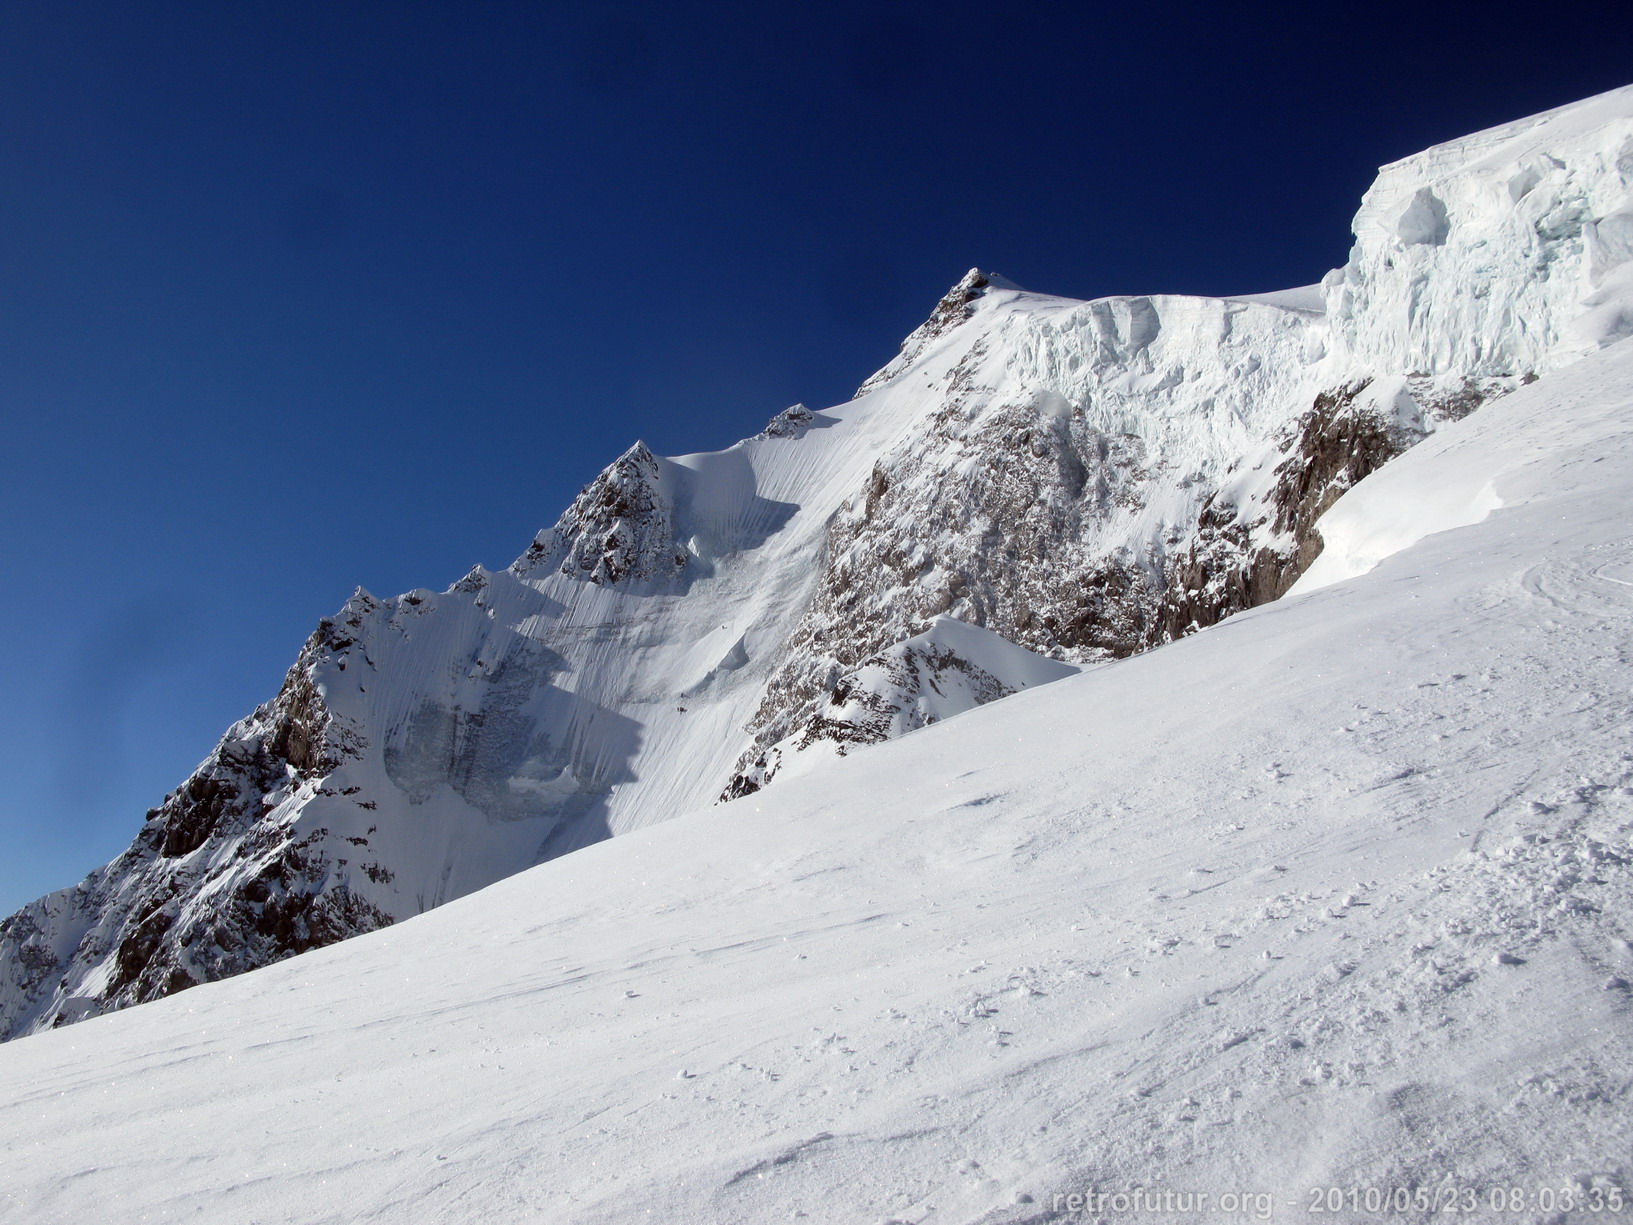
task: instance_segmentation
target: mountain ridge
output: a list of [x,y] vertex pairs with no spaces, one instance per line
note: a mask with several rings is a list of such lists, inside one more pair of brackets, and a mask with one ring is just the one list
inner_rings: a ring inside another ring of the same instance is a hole
[[[879,711],[917,699],[877,689],[885,655],[949,617],[1045,658],[1080,666],[1141,652],[1283,594],[1317,555],[1316,521],[1343,492],[1413,444],[1493,398],[1633,333],[1633,89],[1623,89],[1390,164],[1361,204],[1350,261],[1322,280],[1323,313],[1296,292],[1221,299],[1149,294],[1081,302],[1022,291],[973,269],[850,402],[815,412],[798,405],[726,451],[664,458],[638,443],[607,467],[507,570],[476,569],[450,588],[381,599],[360,591],[308,641],[278,696],[231,730],[198,770],[155,809],[128,852],[78,885],[30,903],[0,925],[0,1033],[8,1038],[161,996],[404,919],[540,862],[726,796],[750,795],[812,745],[867,742]],[[993,676],[992,695],[1019,687]]]
[[[1358,1218],[1370,1202],[1415,1225],[1446,1218],[1603,1221],[1633,1204],[1633,1030],[1628,1025],[1633,933],[1632,552],[1624,509],[1633,478],[1633,345],[1616,345],[1445,427],[1340,500],[1348,537],[1377,536],[1357,575],[1266,605],[1155,651],[1087,669],[766,788],[549,862],[401,924],[223,982],[0,1049],[0,1200],[19,1220],[77,1222],[106,1212],[266,1224],[320,1220],[630,1222],[902,1221],[1018,1225],[1118,1214],[1140,1189],[1149,1220],[1248,1219]],[[1459,528],[1444,495],[1490,486],[1500,506]],[[1434,533],[1403,540],[1395,518]]]

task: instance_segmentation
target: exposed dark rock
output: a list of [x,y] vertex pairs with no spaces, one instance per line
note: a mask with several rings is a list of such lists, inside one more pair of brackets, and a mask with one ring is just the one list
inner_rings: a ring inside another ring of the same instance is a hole
[[972,269],[943,296],[927,320],[904,340],[897,358],[863,383],[855,393],[859,397],[884,385],[916,358],[930,342],[972,316],[976,300],[993,288],[993,280],[979,269]]
[[764,747],[743,762],[718,798],[723,802],[753,793],[772,781],[788,757],[827,742],[842,757],[852,747],[881,742],[935,722],[937,715],[923,708],[934,698],[945,698],[950,685],[956,685],[966,707],[984,705],[1018,690],[950,647],[927,637],[911,639],[876,654],[836,681],[827,697],[785,742]]
[[817,418],[803,403],[793,405],[772,419],[762,432],[762,436],[776,438],[788,438],[797,437],[810,427]]
[[[1140,439],[1102,434],[1072,414],[1041,414],[1031,405],[990,408],[973,427],[965,423],[957,389],[934,425],[926,456],[918,451],[875,465],[858,497],[831,524],[817,586],[807,610],[782,653],[787,661],[773,676],[750,728],[754,738],[727,789],[772,745],[816,721],[839,679],[885,648],[921,632],[941,613],[997,633],[1012,642],[1057,658],[1092,659],[1126,655],[1150,643],[1157,599],[1156,576],[1140,558],[1104,559],[1092,547],[1093,527],[1109,507],[1138,508],[1145,453]],[[950,456],[979,456],[960,481],[944,479]]]
[[688,556],[675,540],[669,503],[663,492],[659,459],[642,443],[637,443],[586,487],[553,528],[539,535],[512,569],[521,576],[543,566],[555,566],[564,574],[576,576],[596,584],[614,584],[627,580],[662,580],[683,570]]
[[1349,488],[1420,440],[1424,434],[1371,408],[1357,408],[1356,400],[1371,382],[1364,380],[1317,395],[1310,411],[1297,423],[1286,458],[1277,466],[1266,515],[1244,524],[1238,507],[1210,500],[1201,513],[1189,546],[1172,561],[1156,625],[1157,633],[1150,645],[1173,640],[1243,610],[1275,600],[1285,593],[1320,553],[1321,543],[1315,521]]
[[[193,985],[224,978],[388,924],[391,919],[331,879],[322,829],[304,834],[265,822],[276,797],[320,780],[361,750],[361,738],[334,722],[313,677],[318,663],[353,644],[344,630],[327,618],[309,639],[276,698],[233,728],[200,767],[154,810],[131,848],[80,886],[41,899],[0,924],[0,973],[12,986],[12,1007],[0,1021],[0,1037],[10,1037],[41,1015],[48,1026],[154,999]],[[96,997],[55,998],[55,983],[70,962],[93,966],[105,961],[109,969]],[[65,957],[53,951],[45,937],[47,914],[58,932],[64,923],[83,932]],[[224,864],[199,855],[204,850],[233,852]]]
[[163,833],[158,852],[167,858],[175,858],[189,854],[203,845],[214,832],[221,818],[241,795],[239,784],[235,780],[212,777],[201,773],[190,777],[157,811],[158,831]]
[[1452,382],[1423,375],[1408,376],[1407,383],[1413,397],[1425,413],[1438,421],[1455,421],[1464,418],[1488,401],[1535,380],[1535,373],[1527,373],[1518,379],[1489,377],[1478,379],[1466,376]]

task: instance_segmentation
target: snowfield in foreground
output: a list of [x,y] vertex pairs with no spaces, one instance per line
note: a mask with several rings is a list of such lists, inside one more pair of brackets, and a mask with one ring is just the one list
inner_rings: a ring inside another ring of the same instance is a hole
[[[403,924],[247,975],[0,1048],[0,1216],[13,1221],[410,1222],[1015,1222],[1081,1220],[1069,1195],[1124,1189],[1271,1196],[1199,1219],[1304,1219],[1315,1188],[1425,1188],[1443,1198],[1521,1188],[1532,1207],[1488,1220],[1607,1219],[1583,1210],[1555,1217],[1535,1207],[1633,1190],[1633,896],[1633,531],[1633,345],[1614,345],[1445,429],[1339,503],[1351,539],[1371,541],[1368,572],[1242,615],[1173,645],[1018,694],[753,796],[587,848]],[[1451,479],[1496,499],[1485,518],[1379,557],[1405,507],[1439,498]]]

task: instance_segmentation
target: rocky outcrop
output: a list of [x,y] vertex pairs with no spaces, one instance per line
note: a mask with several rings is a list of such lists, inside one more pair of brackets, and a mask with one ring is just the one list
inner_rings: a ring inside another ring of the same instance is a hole
[[304,832],[268,818],[288,798],[321,788],[323,779],[362,749],[361,737],[332,716],[313,677],[322,663],[350,644],[345,625],[327,619],[308,641],[276,698],[233,727],[197,770],[148,814],[143,828],[127,852],[77,886],[42,898],[0,923],[0,1037],[71,1021],[230,976],[384,926],[391,918],[332,878],[333,849],[323,828]]
[[858,398],[885,386],[903,371],[912,367],[932,343],[948,331],[972,317],[976,302],[995,287],[1013,289],[1014,285],[1000,276],[972,267],[939,301],[926,321],[903,341],[897,357],[863,382],[856,392]]
[[1233,614],[1278,599],[1289,590],[1322,551],[1318,520],[1348,489],[1423,439],[1437,425],[1459,420],[1525,380],[1508,378],[1438,380],[1411,375],[1391,398],[1365,398],[1374,381],[1366,377],[1317,395],[1311,407],[1281,438],[1282,459],[1274,467],[1275,480],[1267,495],[1246,509],[1218,496],[1203,507],[1188,545],[1173,558],[1165,577],[1165,590],[1152,623],[1155,633],[1149,645],[1159,645],[1216,623]]
[[597,584],[613,584],[628,580],[661,580],[671,577],[686,565],[687,555],[675,540],[670,504],[663,487],[661,461],[639,441],[588,485],[554,527],[540,534],[512,569],[522,578],[545,566],[557,569],[562,574]]
[[816,418],[814,413],[801,402],[789,407],[772,419],[761,433],[761,437],[774,438],[796,438],[812,425]]
[[1188,546],[1172,560],[1156,618],[1152,645],[1173,640],[1238,612],[1276,599],[1286,592],[1320,552],[1321,542],[1315,526],[1321,514],[1351,486],[1425,436],[1423,430],[1369,405],[1357,407],[1357,399],[1371,383],[1365,379],[1316,396],[1312,407],[1284,437],[1285,457],[1274,467],[1275,481],[1253,520],[1243,520],[1243,508],[1215,496],[1203,508]]
[[790,766],[802,773],[826,758],[845,756],[851,748],[886,741],[1040,684],[1074,674],[1078,669],[1031,653],[991,633],[949,618],[936,618],[927,631],[881,651],[838,679],[810,719],[782,742],[768,746],[734,775],[721,795],[722,802],[759,791]]

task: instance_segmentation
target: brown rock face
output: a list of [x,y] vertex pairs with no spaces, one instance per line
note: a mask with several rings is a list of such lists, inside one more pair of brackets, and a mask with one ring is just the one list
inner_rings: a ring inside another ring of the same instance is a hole
[[[1175,557],[1169,571],[1151,645],[1172,640],[1284,595],[1322,549],[1315,522],[1346,490],[1424,437],[1371,409],[1357,409],[1356,398],[1371,384],[1365,380],[1317,395],[1310,411],[1298,422],[1286,457],[1276,468],[1276,481],[1269,499],[1270,515],[1245,524],[1236,506],[1210,500],[1201,512],[1189,547]],[[1260,544],[1269,534],[1281,543]]]
[[638,442],[587,486],[553,528],[539,535],[512,570],[522,576],[542,567],[557,567],[562,574],[579,577],[597,585],[614,584],[627,580],[656,580],[672,577],[686,565],[687,554],[675,544],[670,507],[662,492],[659,461],[645,445]]
[[[1045,418],[1020,406],[990,409],[973,432],[956,432],[964,396],[975,389],[955,371],[941,421],[947,423],[922,468],[914,457],[876,465],[855,500],[834,519],[816,591],[750,726],[754,739],[723,792],[723,800],[757,789],[768,776],[767,751],[778,742],[826,734],[825,708],[842,690],[847,675],[870,656],[924,629],[936,614],[948,613],[1044,655],[1077,662],[1127,657],[1282,596],[1321,551],[1315,522],[1347,489],[1420,440],[1426,431],[1363,401],[1367,379],[1322,392],[1280,440],[1270,494],[1244,507],[1207,494],[1193,522],[1173,525],[1160,549],[1141,555],[1096,547],[1097,524],[1141,509],[1150,462],[1138,437],[1099,434],[1065,413]],[[1434,417],[1452,420],[1507,387],[1466,385],[1418,406]],[[962,449],[983,457],[953,481],[930,470]]]
[[[0,1039],[41,1023],[60,1024],[171,994],[201,982],[224,978],[389,924],[391,918],[332,882],[325,829],[301,835],[265,821],[277,797],[314,785],[358,750],[356,735],[335,725],[311,674],[325,654],[352,645],[343,627],[327,619],[307,642],[276,698],[234,727],[192,775],[147,816],[146,824],[129,850],[80,885],[41,899],[0,923],[0,974],[11,983],[10,1007],[0,1019]],[[70,963],[107,966],[106,980],[94,996],[66,996],[58,983]],[[80,933],[64,956],[50,946],[66,931]]]

